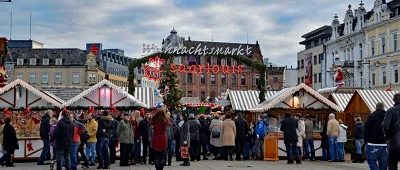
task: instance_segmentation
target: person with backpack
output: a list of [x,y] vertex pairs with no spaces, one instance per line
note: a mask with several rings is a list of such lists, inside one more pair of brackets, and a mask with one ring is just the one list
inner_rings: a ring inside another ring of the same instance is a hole
[[256,160],[263,160],[264,156],[263,152],[264,152],[263,148],[264,144],[264,138],[265,136],[268,132],[268,124],[265,123],[264,118],[263,116],[259,116],[257,125],[256,126],[255,133],[256,131],[256,140],[255,144],[256,146]]

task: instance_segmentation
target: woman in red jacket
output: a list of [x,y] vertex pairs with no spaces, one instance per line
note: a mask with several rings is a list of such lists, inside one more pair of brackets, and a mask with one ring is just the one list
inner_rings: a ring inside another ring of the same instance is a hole
[[156,170],[162,170],[164,167],[166,161],[165,158],[165,153],[167,149],[168,144],[167,133],[167,126],[170,126],[170,120],[169,122],[166,116],[166,112],[160,109],[155,112],[155,113],[151,121],[151,125],[153,130],[152,137],[152,147],[155,152],[154,154],[155,158],[155,166]]

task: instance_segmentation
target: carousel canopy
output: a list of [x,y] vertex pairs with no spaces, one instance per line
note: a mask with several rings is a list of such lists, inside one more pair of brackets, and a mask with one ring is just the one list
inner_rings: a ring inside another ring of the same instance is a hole
[[[360,96],[371,112],[375,111],[376,109],[376,105],[378,102],[382,102],[385,106],[385,108],[386,110],[393,106],[394,105],[394,101],[393,100],[394,94],[399,93],[399,91],[393,91],[375,90],[357,90],[354,94],[349,102],[350,103],[352,103],[354,97],[355,98],[356,96]],[[349,106],[347,106],[345,110],[346,111],[348,110]]]
[[4,87],[0,89],[0,108],[24,108],[31,107],[29,108],[52,107],[62,107],[64,101],[58,98],[54,97],[54,95],[43,92],[30,85],[19,79],[17,79]]
[[[247,111],[251,108],[255,107],[256,106],[260,103],[259,96],[259,91],[251,90],[244,91],[240,90],[228,90],[227,94],[233,109],[233,110],[238,111]],[[265,95],[266,100],[267,99],[279,91],[267,91]]]
[[249,109],[249,111],[254,112],[262,112],[267,111],[273,108],[308,108],[319,109],[330,108],[337,112],[341,111],[340,107],[335,104],[305,84],[301,84],[295,87],[287,88],[283,89],[274,95],[258,105],[253,108]]
[[102,81],[86,90],[81,93],[65,103],[64,106],[72,106],[91,107],[89,106],[98,107],[108,107],[131,106],[144,107],[148,106],[146,104],[140,101],[133,96],[126,92],[125,92],[120,88],[107,80],[102,80]]

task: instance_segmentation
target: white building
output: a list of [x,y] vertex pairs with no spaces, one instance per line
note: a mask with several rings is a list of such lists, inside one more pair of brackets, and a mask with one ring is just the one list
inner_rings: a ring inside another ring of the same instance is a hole
[[290,68],[286,67],[283,74],[284,74],[283,77],[284,81],[283,79],[283,86],[284,88],[297,86],[297,71],[299,71],[295,68],[294,68],[291,66]]

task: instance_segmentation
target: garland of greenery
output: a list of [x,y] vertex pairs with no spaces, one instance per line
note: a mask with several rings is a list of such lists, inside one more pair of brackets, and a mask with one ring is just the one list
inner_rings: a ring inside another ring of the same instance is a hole
[[[260,91],[259,96],[260,102],[265,101],[265,96],[266,88],[265,90],[266,85],[266,81],[264,80],[268,79],[267,75],[265,74],[266,70],[266,66],[259,62],[248,57],[244,56],[219,55],[215,56],[213,56],[221,59],[224,58],[229,58],[233,59],[238,62],[238,63],[243,64],[259,72],[260,72],[260,80],[258,86],[258,90]],[[155,53],[142,58],[133,60],[129,65],[128,87],[129,88],[128,92],[133,95],[134,93],[135,88],[134,75],[134,69],[138,67],[141,67],[144,63],[148,62],[150,58],[157,56],[166,61],[171,60],[173,60],[173,56],[176,56],[176,54],[162,53]]]

